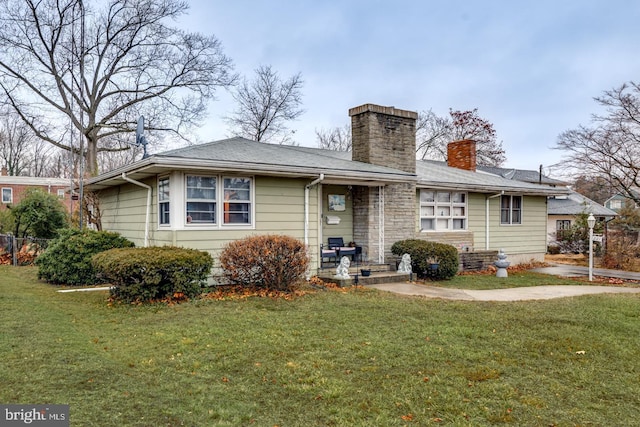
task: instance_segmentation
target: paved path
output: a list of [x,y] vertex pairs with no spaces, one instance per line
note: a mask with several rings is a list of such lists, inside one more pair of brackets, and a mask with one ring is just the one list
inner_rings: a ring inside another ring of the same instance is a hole
[[[411,295],[454,300],[483,301],[511,301],[538,300],[577,296],[591,294],[614,293],[640,293],[640,287],[624,287],[589,285],[568,285],[542,286],[488,290],[466,290],[445,288],[414,283],[404,282],[406,283],[392,283],[367,286],[373,288],[405,295]],[[540,273],[571,277],[580,276],[588,276],[588,268],[561,264],[532,270]],[[640,281],[640,273],[627,272],[615,270],[593,269],[594,276],[611,277]]]
[[476,301],[515,301],[548,299],[577,296],[590,294],[613,293],[640,293],[640,287],[636,288],[629,287],[564,285],[527,287],[517,288],[486,290],[472,290],[452,289],[413,283],[392,283],[388,284],[367,285],[370,287],[399,294],[419,296],[444,299]]

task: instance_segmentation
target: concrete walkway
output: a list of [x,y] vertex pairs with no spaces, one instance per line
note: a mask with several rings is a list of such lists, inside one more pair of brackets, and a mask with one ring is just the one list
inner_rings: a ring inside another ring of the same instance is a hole
[[[368,287],[400,294],[455,300],[480,301],[511,301],[540,300],[591,294],[614,293],[640,293],[640,287],[625,287],[590,285],[570,285],[542,286],[488,290],[468,290],[444,288],[415,283],[406,282],[404,283],[393,283],[370,285]],[[531,270],[540,273],[569,277],[588,276],[588,268],[562,264],[558,264],[547,267]],[[615,270],[593,269],[593,276],[610,277],[640,281],[640,273],[627,272]]]

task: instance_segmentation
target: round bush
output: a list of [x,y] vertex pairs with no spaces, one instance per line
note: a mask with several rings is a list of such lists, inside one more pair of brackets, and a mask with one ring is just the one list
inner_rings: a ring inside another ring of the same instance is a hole
[[291,291],[303,280],[309,265],[309,259],[304,243],[292,237],[280,235],[260,235],[246,238],[228,243],[225,247],[220,257],[220,262],[224,277],[232,284],[253,288],[283,291]]
[[116,233],[103,231],[68,229],[60,230],[59,237],[51,242],[45,251],[36,260],[36,264],[39,268],[38,273],[38,278],[53,284],[78,285],[91,285],[103,283],[97,276],[91,262],[91,258],[97,253],[114,248],[133,247],[134,243]]
[[[408,239],[393,243],[391,250],[394,255],[401,256],[406,252],[411,256],[412,268],[419,278],[424,278],[429,277],[438,280],[448,280],[452,278],[457,274],[459,267],[459,258],[457,249],[451,245],[417,239]],[[439,265],[434,275],[427,275],[427,271],[432,262],[437,262]]]
[[116,299],[127,302],[140,301],[149,301],[165,299],[183,299],[192,298],[200,294],[213,265],[213,260],[209,253],[192,249],[165,246],[161,247],[127,248],[109,250],[95,255],[92,261],[94,267],[99,275],[113,285],[111,295]]

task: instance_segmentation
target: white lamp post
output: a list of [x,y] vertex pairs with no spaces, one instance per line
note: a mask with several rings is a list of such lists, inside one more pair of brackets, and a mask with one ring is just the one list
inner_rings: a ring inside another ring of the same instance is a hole
[[593,277],[593,235],[593,231],[596,221],[596,220],[592,213],[590,213],[587,222],[589,229],[589,281],[592,281]]

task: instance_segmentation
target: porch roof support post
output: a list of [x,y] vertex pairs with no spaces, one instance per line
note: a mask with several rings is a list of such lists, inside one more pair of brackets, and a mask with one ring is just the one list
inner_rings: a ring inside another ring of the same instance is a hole
[[378,186],[378,218],[379,224],[378,259],[379,265],[384,263],[385,244],[384,227],[384,205],[385,201],[384,196],[384,186]]
[[324,174],[322,172],[317,178],[305,186],[304,199],[304,243],[308,248],[309,242],[309,197],[310,189],[314,186],[321,182],[324,178]]

